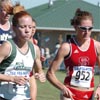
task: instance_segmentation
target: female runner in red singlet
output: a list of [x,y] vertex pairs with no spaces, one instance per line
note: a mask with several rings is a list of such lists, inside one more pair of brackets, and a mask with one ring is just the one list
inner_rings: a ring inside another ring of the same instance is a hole
[[[92,100],[92,99],[94,92],[94,67],[96,63],[97,60],[100,67],[100,43],[97,41],[91,38],[90,38],[93,27],[93,19],[92,14],[87,11],[82,11],[79,9],[77,9],[75,15],[71,21],[71,25],[74,27],[76,34],[76,36],[70,39],[69,42],[63,43],[59,49],[57,54],[54,60],[50,66],[47,72],[47,78],[50,82],[51,83],[60,90],[61,90],[61,93],[60,100]],[[64,60],[65,65],[68,75],[66,75],[64,82],[64,84],[58,80],[55,74],[55,73],[58,69],[63,60]]]

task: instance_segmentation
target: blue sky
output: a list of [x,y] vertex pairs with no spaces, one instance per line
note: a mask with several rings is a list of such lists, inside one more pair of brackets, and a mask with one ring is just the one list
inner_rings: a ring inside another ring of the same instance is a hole
[[12,0],[13,3],[18,2],[20,2],[26,9],[37,6],[41,4],[47,3],[49,0]]
[[[13,3],[18,2],[19,2],[24,6],[25,6],[26,9],[37,6],[41,4],[43,4],[49,2],[49,0],[12,0]],[[100,0],[85,0],[83,1],[89,2],[96,5],[97,5],[99,1],[100,4]]]
[[100,4],[100,0],[85,0],[83,1],[89,2],[96,5],[97,5],[99,1]]

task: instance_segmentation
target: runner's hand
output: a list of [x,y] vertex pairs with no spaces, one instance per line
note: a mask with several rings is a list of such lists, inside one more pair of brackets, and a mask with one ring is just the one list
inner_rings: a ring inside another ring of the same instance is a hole
[[73,97],[74,94],[67,88],[65,86],[63,90],[62,89],[63,95],[64,96],[71,99],[72,100],[74,100]]
[[100,86],[96,89],[95,94],[95,100],[100,100]]
[[29,81],[27,77],[21,76],[14,76],[13,78],[13,82],[18,84],[20,85],[24,85],[28,82],[26,81]]
[[43,72],[41,73],[35,73],[35,78],[40,80],[40,82],[45,82],[46,81],[46,77],[44,73]]

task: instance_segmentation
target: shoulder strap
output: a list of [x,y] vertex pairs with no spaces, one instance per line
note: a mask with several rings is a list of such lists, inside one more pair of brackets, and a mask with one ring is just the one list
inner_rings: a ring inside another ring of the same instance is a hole
[[28,44],[32,54],[33,59],[35,59],[35,49],[32,43],[29,41]]

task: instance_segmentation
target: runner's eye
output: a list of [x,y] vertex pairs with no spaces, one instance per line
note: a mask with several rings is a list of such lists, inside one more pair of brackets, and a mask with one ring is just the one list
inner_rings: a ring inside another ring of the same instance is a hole
[[90,31],[94,28],[92,27],[90,27],[78,26],[79,29],[83,31],[88,31],[86,30]]

